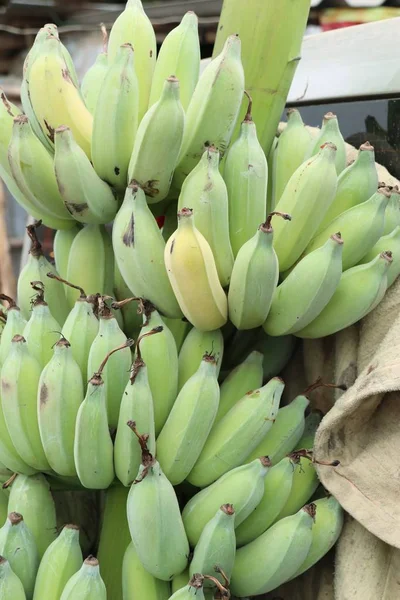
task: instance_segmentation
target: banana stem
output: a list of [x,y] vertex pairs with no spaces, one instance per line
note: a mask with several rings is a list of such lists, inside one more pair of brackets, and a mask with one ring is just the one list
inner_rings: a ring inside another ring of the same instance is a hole
[[13,309],[19,309],[15,301],[10,297],[5,294],[0,294],[0,300],[6,301],[8,304],[8,310]]
[[219,598],[230,598],[230,592],[222,585],[218,579],[213,576],[209,575],[204,575],[204,579],[206,579],[213,582],[216,587],[217,587],[218,595]]
[[248,100],[248,104],[247,111],[244,118],[243,122],[245,122],[249,123],[253,122],[252,115],[252,102],[253,104],[252,98],[249,93],[245,90],[244,89],[244,94],[247,96]]
[[137,429],[135,421],[131,420],[127,422],[128,427],[131,429],[138,439],[142,453],[142,464],[145,468],[143,469],[141,479],[135,479],[134,484],[140,483],[143,479],[147,476],[149,468],[154,465],[156,461],[155,459],[148,449],[147,442],[149,438],[149,434],[140,434]]
[[35,257],[39,257],[43,255],[42,247],[39,241],[36,233],[36,229],[42,225],[42,221],[40,220],[26,227],[27,234],[31,241],[30,254]]
[[134,339],[127,339],[125,343],[113,349],[107,353],[107,354],[100,365],[99,369],[94,374],[91,381],[93,383],[92,379],[97,379],[101,381],[102,383],[102,378],[101,376],[105,366],[111,355],[120,350],[131,347],[134,343]]
[[309,386],[304,390],[303,395],[306,396],[310,394],[313,391],[321,387],[329,388],[334,389],[339,389],[343,391],[347,391],[347,386],[343,384],[338,384],[324,383],[321,376],[319,376],[315,382]]
[[103,51],[106,55],[107,54],[108,48],[108,33],[106,27],[104,23],[101,23],[100,26],[101,31],[102,35],[103,43]]
[[267,233],[272,233],[273,229],[271,223],[273,215],[274,216],[279,216],[283,218],[285,220],[291,221],[292,217],[287,213],[277,212],[279,211],[272,211],[267,217],[266,221],[260,226],[260,230]]
[[7,315],[0,309],[0,320],[4,322],[5,324],[7,320]]
[[316,464],[323,466],[329,466],[336,467],[340,465],[340,460],[335,460],[330,462],[328,461],[318,461],[314,456],[312,451],[305,449],[300,449],[289,454],[288,456],[295,464],[299,464],[301,458],[305,458]]
[[39,305],[47,305],[44,298],[44,293],[45,287],[42,281],[34,281],[29,283],[33,289],[33,290],[37,292],[32,298],[30,303],[32,308]]
[[303,510],[309,514],[313,519],[315,522],[315,517],[317,510],[316,505],[313,503],[309,503],[303,507]]
[[137,376],[140,369],[145,366],[145,364],[142,358],[140,350],[140,343],[143,338],[154,334],[159,333],[163,330],[163,326],[158,326],[147,332],[138,337],[136,344],[135,351],[136,349],[137,356],[132,366],[130,380],[131,384],[133,384]]
[[195,573],[189,581],[189,585],[197,589],[201,589],[203,587],[203,583],[205,578],[206,577],[201,574],[197,573]]
[[79,290],[81,299],[86,299],[87,297],[85,292],[82,287],[81,287],[70,282],[51,272],[47,272],[47,277],[58,281],[65,284],[71,288]]
[[[214,570],[221,575],[224,580],[224,587],[228,589],[230,584],[230,581],[226,574],[223,570],[219,565],[215,565]],[[234,512],[233,506],[228,504],[223,506],[227,506],[231,507],[230,512],[227,514],[233,514]]]
[[132,301],[138,301],[142,300],[138,297],[129,297],[131,298],[127,298],[120,301],[113,301],[111,304],[111,308],[118,310],[119,309],[123,308],[124,306]]
[[12,484],[15,480],[18,475],[18,473],[13,473],[7,481],[2,485],[2,489],[6,489],[12,485]]

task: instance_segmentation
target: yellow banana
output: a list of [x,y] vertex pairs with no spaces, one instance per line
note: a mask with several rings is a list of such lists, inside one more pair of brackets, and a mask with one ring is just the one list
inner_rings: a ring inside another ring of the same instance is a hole
[[337,116],[331,112],[329,112],[324,115],[321,129],[319,136],[314,140],[314,144],[309,156],[313,156],[319,152],[321,146],[327,142],[332,143],[336,146],[337,150],[335,160],[336,171],[338,175],[345,169],[347,160],[346,159],[346,149],[344,140],[339,128]]
[[169,582],[158,579],[149,573],[143,566],[136,551],[133,543],[131,542],[126,550],[123,561],[122,576],[123,600],[138,600],[142,599],[151,600],[169,600],[170,596],[170,586]]
[[216,357],[217,377],[218,377],[221,367],[224,350],[224,339],[221,330],[217,329],[213,331],[205,332],[192,328],[187,335],[179,353],[178,378],[178,390],[180,390],[187,381],[197,370],[205,353],[212,354]]

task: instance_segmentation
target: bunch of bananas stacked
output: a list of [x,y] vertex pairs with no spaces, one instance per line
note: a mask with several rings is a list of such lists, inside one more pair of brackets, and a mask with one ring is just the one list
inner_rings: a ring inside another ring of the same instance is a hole
[[[296,110],[289,111],[288,123],[267,158],[257,138],[250,98],[245,96],[239,37],[229,36],[222,51],[200,75],[200,54],[196,15],[190,11],[166,38],[157,57],[155,34],[139,0],[130,0],[111,30],[109,42],[79,86],[72,61],[53,24],[42,27],[25,61],[21,94],[24,113],[0,94],[0,174],[16,199],[38,221],[27,228],[32,243],[28,261],[18,279],[18,302],[1,294],[7,306],[0,312],[0,459],[5,478],[17,473],[0,499],[4,525],[0,530],[0,599],[73,600],[150,600],[220,598],[252,596],[265,593],[308,569],[332,547],[341,532],[343,513],[334,497],[321,497],[312,455],[313,439],[320,417],[308,409],[310,389],[279,409],[284,383],[278,376],[291,356],[295,338],[313,338],[332,334],[360,320],[379,303],[400,272],[400,191],[379,183],[371,144],[363,143],[354,162],[346,167],[345,144],[335,115],[327,113],[317,138],[313,138]],[[78,526],[68,524],[56,538],[56,513],[48,485],[119,494],[118,515],[105,508],[100,542],[91,546],[103,565],[91,555],[82,563]],[[36,232],[41,222],[55,230],[54,267],[44,256]]]

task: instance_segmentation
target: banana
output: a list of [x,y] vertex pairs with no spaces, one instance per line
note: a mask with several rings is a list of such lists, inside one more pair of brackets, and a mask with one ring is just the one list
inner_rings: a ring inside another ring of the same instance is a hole
[[173,485],[177,485],[186,479],[196,463],[208,438],[217,412],[220,394],[217,378],[215,357],[211,354],[205,354],[197,371],[185,384],[180,391],[174,403],[170,413],[157,439],[157,458],[165,475]]
[[2,367],[1,374],[2,406],[5,422],[11,438],[13,445],[24,462],[33,468],[42,471],[49,471],[50,467],[45,455],[39,432],[37,412],[37,392],[41,369],[39,362],[29,352],[25,339],[20,335],[15,335],[12,341],[10,352]]
[[67,230],[60,230],[56,231],[53,241],[53,250],[56,269],[59,274],[62,278],[66,278],[69,254],[74,238],[80,230],[78,223],[75,226]]
[[76,477],[77,473],[74,462],[74,443],[75,423],[79,407],[84,398],[84,386],[81,371],[73,356],[71,345],[67,339],[63,337],[54,345],[54,354],[41,373],[37,393],[37,400],[39,431],[45,454],[50,466],[54,472],[66,477]]
[[279,267],[277,255],[273,247],[273,239],[274,231],[271,225],[271,220],[274,215],[278,215],[287,221],[292,219],[287,213],[271,212],[264,223],[259,226],[254,236],[241,247],[236,257],[232,273],[231,281],[228,293],[228,309],[230,319],[237,329],[253,329],[263,324],[266,319],[270,309],[279,278]]
[[0,459],[6,468],[15,473],[22,473],[26,475],[30,475],[36,472],[36,470],[23,461],[14,445],[9,432],[7,426],[1,403],[0,404]]
[[205,238],[195,226],[192,209],[185,208],[178,212],[178,229],[169,239],[165,247],[164,257],[169,279],[183,313],[188,320],[198,329],[202,331],[211,331],[219,328],[227,322],[227,299],[224,291],[219,281],[216,265],[211,249]]
[[196,14],[192,11],[187,11],[183,17],[179,25],[170,31],[164,39],[158,55],[153,76],[152,81],[149,103],[149,108],[158,101],[161,96],[165,79],[173,74],[176,76],[181,83],[180,95],[183,108],[186,110],[189,104],[199,77],[200,65],[200,46],[198,32],[198,20]]
[[0,366],[4,363],[9,353],[12,340],[15,335],[22,335],[27,322],[13,299],[4,294],[0,294],[0,300],[8,302],[6,318],[7,317],[0,339]]
[[304,449],[292,452],[289,456],[294,464],[292,486],[289,495],[285,504],[275,520],[275,523],[288,516],[295,514],[312,496],[316,490],[319,484],[319,480],[314,466],[312,460],[312,453]]
[[46,550],[57,537],[56,520],[56,511],[54,501],[50,489],[50,485],[42,474],[37,474],[30,476],[20,475],[15,478],[10,486],[10,490],[8,506],[8,511],[20,513],[24,516],[24,522],[31,532],[35,540],[40,559],[42,558]]
[[[54,168],[59,192],[68,211],[78,221],[82,223],[104,224],[113,220],[119,207],[118,202],[111,189],[96,173],[89,159],[81,148],[75,141],[71,130],[64,125],[56,129],[54,134],[55,142]],[[107,150],[111,152],[110,148],[111,140],[108,140]]]
[[271,175],[268,177],[267,188],[267,214],[273,210],[276,204],[274,196],[273,188],[274,182],[274,177],[273,166],[274,154],[276,150],[278,142],[278,137],[275,135],[269,152],[267,156],[267,161],[268,173]]
[[305,327],[315,319],[331,299],[339,283],[342,273],[342,266],[343,242],[340,232],[330,236],[322,246],[309,253],[296,264],[293,269],[280,285],[276,289],[268,316],[262,327],[269,336],[280,336],[295,333]]
[[86,72],[82,80],[80,88],[81,94],[87,108],[92,115],[94,114],[97,102],[108,68],[108,57],[107,53],[108,37],[106,27],[101,24],[101,30],[103,38],[103,51],[97,55],[95,62]]
[[289,213],[293,220],[292,224],[279,219],[275,224],[274,247],[279,259],[279,267],[281,272],[285,271],[291,267],[301,255],[313,237],[318,228],[336,193],[337,179],[335,164],[336,146],[330,143],[326,143],[316,156],[303,162],[294,173],[287,184],[281,197],[275,208],[277,212]]
[[272,206],[271,210],[277,205],[289,180],[298,167],[302,164],[311,145],[312,139],[310,132],[305,126],[299,111],[292,108],[287,111],[287,125],[277,140],[276,146],[272,152],[272,170],[270,178],[272,182],[271,202]]
[[322,558],[333,546],[339,538],[343,525],[344,516],[342,508],[334,496],[329,496],[315,501],[316,511],[315,525],[312,530],[312,541],[311,546],[306,558],[299,568],[292,577],[293,578],[298,576],[310,568]]
[[[194,550],[193,557],[189,569],[190,576],[193,577],[195,573],[201,573],[204,575],[214,575],[216,566],[221,569],[228,579],[230,579],[234,564],[236,551],[235,522],[235,511],[233,505],[229,504],[223,504],[212,519],[207,524],[204,528]],[[215,576],[223,585],[226,581],[219,572]],[[214,582],[205,579],[203,587],[212,587]]]
[[374,148],[368,141],[360,146],[357,156],[354,162],[345,169],[339,176],[336,195],[319,228],[318,233],[322,231],[338,216],[342,213],[369,199],[376,191],[378,187],[378,176],[376,168]]
[[335,158],[335,164],[338,177],[345,168],[347,160],[345,142],[339,128],[337,116],[331,112],[329,112],[324,115],[322,125],[319,136],[314,140],[314,143],[309,156],[313,156],[319,152],[320,148],[323,144],[330,143],[334,144],[336,146],[337,150]]
[[178,501],[174,489],[163,472],[158,462],[148,450],[146,445],[147,435],[138,435],[134,422],[128,422],[138,437],[142,452],[142,462],[136,479],[130,489],[127,504],[128,523],[133,544],[140,560],[144,568],[155,577],[164,581],[169,581],[186,568],[189,552],[189,546],[181,516]]
[[108,49],[109,64],[111,65],[116,59],[118,49],[122,44],[130,43],[134,49],[135,53],[135,68],[138,81],[139,91],[139,122],[140,122],[148,107],[152,79],[156,61],[156,39],[153,27],[143,8],[141,0],[128,0],[125,9],[116,20],[111,30],[109,38]]
[[133,543],[131,542],[126,550],[123,561],[122,570],[122,578],[123,600],[139,600],[143,599],[150,600],[169,600],[171,594],[169,582],[158,579],[149,573],[143,566],[136,551]]
[[238,467],[229,471],[216,481],[193,496],[186,505],[182,513],[182,517],[188,539],[191,546],[195,547],[206,524],[211,520],[225,500],[229,499],[235,508],[235,529],[239,526],[252,512],[260,502],[264,493],[264,479],[271,464],[268,457],[262,457],[249,464]]
[[101,577],[99,562],[95,557],[89,556],[83,563],[79,571],[74,574],[68,581],[65,586],[59,600],[107,600],[107,594],[105,585]]
[[321,232],[312,240],[306,249],[305,254],[309,253],[325,244],[331,235],[339,231],[345,243],[343,247],[342,260],[344,271],[356,265],[359,261],[375,244],[383,233],[385,216],[385,210],[390,198],[390,192],[388,188],[381,188],[366,201],[346,211],[337,217]]
[[48,35],[41,46],[40,51],[30,68],[29,77],[29,95],[34,112],[42,130],[52,145],[54,145],[54,132],[57,127],[64,125],[70,127],[76,141],[90,158],[91,154],[91,142],[93,118],[83,102],[81,95],[71,76],[71,72],[64,59],[59,41],[54,35]]
[[[5,490],[1,489],[0,496],[0,523],[4,523],[7,517],[8,511],[8,496]],[[7,474],[1,478],[4,480],[4,483],[13,475],[12,472],[5,468],[3,464],[4,472]]]
[[195,225],[198,230],[205,238],[209,244],[214,257],[220,283],[222,287],[229,286],[234,260],[229,234],[228,201],[228,194],[226,185],[219,171],[219,151],[213,146],[209,146],[203,154],[199,162],[184,181],[178,201],[178,210],[180,211],[186,206],[190,206],[194,213]]
[[188,334],[192,328],[191,324],[185,319],[170,319],[164,316],[163,320],[165,324],[171,332],[174,338],[176,345],[177,351],[179,353],[186,338]]
[[174,577],[171,583],[171,590],[172,594],[187,586],[190,578],[189,574],[189,570],[188,568],[178,575]]
[[262,387],[263,377],[263,355],[257,351],[252,351],[241,364],[234,368],[223,381],[220,388],[220,400],[217,413],[213,427],[236,405],[239,400],[249,392]]
[[387,274],[392,261],[391,253],[383,252],[368,263],[356,266],[344,272],[337,288],[331,299],[319,315],[309,325],[297,332],[296,336],[303,338],[315,338],[330,335],[360,320],[376,307],[382,299],[387,289]]
[[117,304],[120,308],[123,319],[124,331],[130,338],[137,338],[142,324],[142,319],[138,309],[138,301],[131,301],[131,292],[125,282],[121,274],[116,261],[114,263],[114,294],[119,303],[114,303],[116,308]]
[[[128,344],[118,355],[112,356],[110,358],[102,369],[104,376],[104,385],[101,386],[106,400],[108,423],[111,428],[116,428],[117,426],[121,400],[129,378],[129,372],[132,360],[131,352]],[[98,332],[91,345],[88,357],[87,370],[88,373],[96,373],[98,366],[109,351],[127,342],[127,338],[120,328],[116,319],[107,305],[104,299],[100,299],[99,326]]]
[[66,584],[71,577],[80,569],[82,562],[82,553],[79,543],[79,528],[74,525],[65,525],[60,534],[47,549],[42,559],[37,573],[34,591],[33,600],[59,600]]
[[279,406],[284,387],[283,381],[279,378],[273,378],[263,387],[248,393],[232,407],[230,411],[219,421],[210,434],[194,466],[187,479],[191,484],[200,487],[204,487],[212,483],[228,471],[242,464],[266,436],[273,425]]
[[93,119],[92,152],[92,160],[94,168],[99,177],[115,188],[120,194],[126,189],[128,166],[138,126],[139,94],[139,85],[136,75],[134,63],[134,51],[132,45],[128,43],[119,48],[114,60],[110,63],[99,94]]
[[267,188],[268,180],[268,167],[266,157],[257,137],[256,126],[252,119],[251,113],[252,103],[250,96],[247,113],[241,125],[239,136],[229,149],[226,155],[223,173],[224,179],[226,183],[229,201],[229,233],[235,259],[242,245],[252,238],[260,223],[264,222],[266,218]]
[[[392,232],[394,228],[400,224],[400,192],[398,186],[394,186],[393,188],[390,188],[391,196],[385,212],[385,224],[384,228],[383,235],[387,235],[388,233]],[[380,184],[379,187],[385,187],[385,184]]]
[[178,590],[171,596],[169,600],[205,600],[206,596],[205,596],[203,587],[204,579],[203,575],[196,573],[186,584],[186,585]]
[[261,501],[255,509],[239,526],[236,531],[236,542],[238,547],[250,543],[261,535],[274,523],[284,507],[289,497],[292,487],[294,471],[294,465],[289,457],[285,457],[270,469],[264,481],[265,486],[263,496]]
[[177,167],[174,176],[173,187],[179,190],[186,177],[195,166],[203,153],[205,146],[213,145],[220,151],[221,159],[229,144],[240,108],[244,91],[244,74],[240,56],[241,52],[241,43],[237,34],[228,37],[220,54],[204,69],[194,91],[187,110],[184,135]]
[[28,349],[31,355],[36,358],[42,368],[44,368],[50,360],[53,355],[53,346],[58,340],[61,327],[51,314],[49,307],[44,298],[44,285],[40,280],[31,282],[32,289],[37,292],[31,301],[32,312],[29,320],[24,328],[23,335],[26,340]]
[[303,435],[296,445],[295,451],[297,450],[306,449],[311,451],[313,449],[315,434],[318,427],[322,419],[322,413],[316,410],[309,413],[305,419],[305,423]]
[[126,191],[124,201],[114,221],[112,238],[115,257],[122,276],[130,290],[137,296],[150,300],[162,314],[172,318],[180,318],[182,314],[168,279],[167,271],[164,262],[164,255],[165,243],[157,223],[148,207],[144,191],[135,184],[131,184]]
[[12,569],[10,564],[7,559],[0,555],[0,598],[18,600],[26,600],[26,597],[23,585],[18,577]]
[[220,329],[204,332],[192,327],[187,335],[179,353],[178,376],[178,391],[180,391],[189,378],[196,372],[200,364],[205,353],[212,354],[216,357],[217,377],[218,377],[221,367],[224,350],[224,343],[223,336]]
[[64,291],[60,285],[55,281],[48,279],[47,274],[50,272],[59,275],[54,267],[46,258],[43,253],[42,247],[36,235],[36,228],[40,226],[40,221],[32,225],[28,225],[26,228],[27,233],[31,241],[31,246],[27,262],[19,274],[17,288],[19,303],[21,308],[21,312],[25,319],[29,319],[31,310],[30,299],[32,294],[31,281],[40,281],[46,285],[46,301],[55,320],[62,326],[64,323],[69,311],[67,300]]
[[[310,549],[312,541],[312,529],[316,512],[315,505],[311,504],[299,510],[296,514],[278,522],[255,540],[237,551],[232,575],[231,588],[234,594],[242,597],[263,594],[272,590],[291,578],[305,559]],[[269,557],[262,560],[262,556]]]
[[170,75],[166,80],[159,100],[147,111],[140,124],[130,157],[127,182],[135,181],[144,191],[149,204],[158,203],[167,197],[183,139],[185,114],[180,99],[180,81],[174,76]]
[[0,530],[0,554],[3,558],[7,559],[12,570],[22,583],[26,596],[26,600],[32,600],[35,581],[40,559],[33,535],[25,523],[22,514],[11,512],[8,517],[5,523]]
[[[387,250],[393,253],[392,262],[387,274],[388,281],[387,286],[389,288],[397,278],[400,273],[400,226],[397,226],[392,232],[381,237],[372,248],[362,258],[359,262],[359,264],[364,264],[369,262],[374,259],[377,255]],[[0,344],[0,353],[1,351],[1,342]]]

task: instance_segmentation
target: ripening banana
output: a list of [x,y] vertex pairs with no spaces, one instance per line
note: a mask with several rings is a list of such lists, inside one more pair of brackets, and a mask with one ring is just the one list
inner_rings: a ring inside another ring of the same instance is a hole
[[105,585],[101,577],[99,562],[95,557],[90,556],[84,560],[80,569],[69,579],[64,588],[59,600],[107,600],[107,594]]
[[262,457],[249,464],[240,466],[226,473],[216,481],[193,496],[186,505],[182,513],[183,521],[188,539],[191,547],[195,547],[205,526],[213,517],[220,506],[229,498],[235,509],[235,528],[239,526],[252,512],[262,499],[264,492],[264,479],[271,464],[268,457]]
[[15,335],[22,335],[27,322],[13,299],[4,294],[0,294],[0,300],[8,302],[7,313],[7,318],[0,337],[0,367],[4,362],[8,355],[10,350],[12,340]]
[[75,525],[65,525],[59,535],[47,549],[40,563],[39,569],[37,573],[34,591],[33,600],[59,600],[66,584],[71,577],[80,569],[82,562],[82,552],[79,543],[79,528]]
[[195,226],[194,221],[194,214],[191,209],[185,208],[178,212],[178,229],[169,239],[165,247],[165,263],[169,279],[183,313],[188,320],[198,329],[202,331],[211,331],[219,328],[227,322],[227,299],[224,291],[219,281],[215,260],[208,242]]
[[25,523],[21,514],[11,511],[5,523],[0,530],[0,556],[4,557],[9,563],[12,570],[22,583],[26,596],[26,600],[32,600],[33,592],[40,559],[33,534],[31,532]]
[[228,302],[229,318],[238,330],[253,329],[263,324],[269,312],[279,278],[279,267],[277,255],[273,247],[274,230],[271,224],[272,216],[278,215],[287,220],[292,220],[289,214],[271,212],[266,221],[259,226],[254,236],[241,247],[235,259],[228,294]]
[[336,147],[330,143],[326,143],[316,156],[303,162],[294,173],[287,184],[281,197],[275,208],[277,212],[289,213],[292,218],[292,222],[281,220],[275,222],[274,247],[279,259],[279,267],[281,272],[285,271],[290,268],[301,255],[313,237],[319,226],[336,193],[337,181],[335,166]]
[[299,111],[292,108],[287,111],[287,125],[277,140],[276,146],[272,152],[272,170],[270,174],[270,178],[272,182],[271,207],[271,211],[277,205],[289,180],[298,167],[302,164],[312,143],[312,138],[310,132],[305,126]]
[[357,156],[354,162],[350,165],[339,175],[336,195],[319,228],[318,233],[324,230],[337,216],[355,206],[369,199],[376,191],[378,187],[378,176],[376,168],[374,148],[368,141],[360,146]]
[[[234,563],[236,551],[235,522],[235,512],[233,504],[224,504],[218,510],[216,514],[205,526],[196,545],[191,563],[189,569],[190,576],[193,577],[195,573],[200,573],[204,575],[215,576],[223,585],[225,581],[220,573],[215,573],[215,566],[221,569],[228,579],[230,579]],[[204,587],[212,587],[214,582],[205,579],[204,583]]]
[[304,561],[310,549],[312,541],[312,529],[316,512],[315,505],[311,504],[302,508],[294,515],[281,520],[252,542],[237,551],[231,581],[231,589],[234,594],[243,597],[264,594],[274,589],[292,577],[297,570]]
[[24,518],[24,522],[31,532],[35,540],[40,559],[42,558],[46,550],[57,537],[57,533],[56,510],[49,483],[43,475],[39,473],[31,476],[18,475],[11,484],[8,505],[8,511],[22,514]]
[[252,238],[258,226],[265,221],[266,217],[268,173],[268,167],[266,157],[257,137],[256,126],[252,119],[251,112],[251,99],[250,99],[247,113],[241,125],[239,136],[228,150],[225,161],[223,175],[226,183],[229,201],[229,232],[233,253],[236,258],[241,247]]
[[308,254],[297,263],[289,274],[277,288],[274,295],[269,313],[263,327],[267,334],[273,336],[281,336],[294,333],[303,328],[315,319],[331,299],[339,283],[342,273],[342,255],[344,243],[339,232],[330,236],[326,242],[320,247]]
[[110,63],[98,97],[93,119],[92,152],[92,160],[94,168],[99,177],[116,189],[119,193],[123,193],[126,187],[128,166],[138,126],[139,90],[134,63],[136,64],[136,52],[134,62],[134,50],[130,43],[125,43],[119,48],[114,60]]
[[232,35],[227,38],[222,52],[204,69],[197,84],[187,109],[184,135],[177,167],[174,176],[173,187],[179,190],[186,177],[195,166],[203,153],[205,146],[213,145],[220,151],[221,159],[229,144],[241,105],[244,91],[244,74],[241,59],[241,41],[237,35]]
[[108,56],[107,52],[108,38],[107,31],[104,25],[101,25],[101,30],[103,38],[103,51],[97,55],[96,59],[92,66],[88,69],[82,79],[80,90],[86,106],[91,114],[94,114],[97,101],[100,92],[108,69]]
[[[200,487],[204,487],[212,483],[228,471],[242,464],[266,436],[273,425],[277,415],[280,401],[284,387],[283,381],[279,378],[273,378],[264,387],[249,392],[231,408],[229,412],[219,421],[210,434],[194,466],[187,479],[191,484]],[[267,456],[261,452],[258,456]]]
[[58,340],[61,327],[51,313],[48,305],[44,298],[44,285],[40,282],[32,282],[32,288],[38,292],[31,301],[32,312],[29,320],[24,328],[23,335],[26,340],[28,349],[31,355],[36,358],[42,369],[48,363],[53,355],[53,346]]
[[303,338],[315,338],[330,335],[360,320],[376,307],[382,299],[387,289],[387,274],[392,261],[391,253],[383,252],[368,263],[356,266],[344,272],[337,288],[331,299],[319,315],[309,325],[297,332],[296,336]]
[[93,118],[84,103],[79,90],[71,77],[71,73],[64,59],[61,49],[60,41],[54,35],[48,35],[41,46],[40,51],[30,68],[29,77],[29,95],[34,112],[42,130],[53,146],[54,142],[54,132],[57,127],[64,125],[69,126],[76,140],[90,159],[91,153],[91,142]]
[[12,442],[23,461],[33,468],[42,471],[49,471],[50,467],[45,455],[39,432],[37,412],[37,392],[41,369],[39,362],[29,352],[25,339],[21,335],[17,335],[13,338],[9,354],[2,367],[1,374],[1,393],[2,407],[5,420]]
[[130,158],[126,184],[135,181],[144,191],[149,204],[158,203],[167,197],[183,139],[185,114],[180,99],[180,82],[174,75],[169,75],[165,81],[160,98],[145,114],[139,126]]
[[195,226],[205,238],[209,244],[214,257],[220,283],[224,287],[229,286],[234,260],[229,234],[228,203],[228,194],[226,185],[219,170],[219,162],[220,152],[213,146],[209,146],[203,154],[200,160],[184,181],[178,200],[178,211],[188,206],[194,211]]
[[67,477],[75,477],[77,474],[74,461],[74,443],[75,423],[79,407],[84,398],[84,386],[81,371],[73,356],[73,352],[69,341],[63,337],[54,345],[54,354],[41,373],[37,393],[37,401],[38,419],[40,435],[46,457],[52,470],[60,475]]
[[180,82],[180,96],[182,105],[185,111],[188,106],[199,77],[200,65],[200,46],[198,32],[198,19],[196,15],[193,11],[188,11],[183,17],[179,25],[170,31],[163,41],[158,55],[152,80],[149,107],[159,100],[162,93],[165,79],[174,74]]
[[312,240],[306,249],[305,253],[307,254],[320,247],[336,232],[340,232],[344,242],[342,257],[343,269],[344,271],[356,265],[359,261],[375,244],[383,233],[385,214],[385,210],[390,198],[390,192],[388,188],[380,188],[366,201],[344,212],[337,217],[321,232]]
[[289,457],[285,457],[270,469],[264,481],[265,486],[263,496],[261,501],[255,509],[239,526],[236,531],[236,542],[238,547],[247,544],[251,542],[262,534],[274,523],[284,507],[289,497],[292,487],[294,472],[294,465]]
[[320,483],[312,460],[312,454],[308,453],[303,450],[293,452],[289,455],[293,464],[293,477],[291,490],[285,504],[276,518],[275,522],[294,514],[310,500]]
[[[392,232],[381,237],[372,248],[362,258],[359,262],[359,264],[364,264],[369,262],[382,252],[388,251],[392,252],[392,262],[387,274],[388,281],[387,286],[389,288],[397,278],[400,273],[400,226],[397,226]],[[1,351],[1,341],[0,343],[0,353]]]
[[142,599],[151,600],[169,600],[171,594],[169,582],[158,579],[149,573],[143,566],[136,551],[133,543],[131,542],[126,550],[123,561],[122,572],[122,580],[123,600],[138,600]]
[[197,370],[205,353],[212,354],[216,357],[217,377],[218,377],[221,367],[224,350],[224,341],[222,333],[220,329],[204,332],[192,327],[187,335],[183,343],[179,353],[178,378],[178,392],[187,381]]
[[185,384],[180,391],[174,403],[167,419],[157,439],[157,458],[165,475],[173,485],[177,485],[186,479],[193,468],[200,455],[208,437],[217,412],[220,394],[217,378],[215,357],[211,354],[205,354],[197,371]]
[[2,556],[0,556],[0,598],[16,600],[26,600],[24,588],[18,576],[14,573],[8,560]]
[[122,276],[132,293],[139,297],[145,298],[152,302],[161,313],[173,318],[180,318],[182,314],[168,279],[166,268],[164,264],[164,253],[165,243],[158,225],[147,204],[145,195],[143,190],[135,184],[127,188],[124,201],[114,221],[112,237],[115,258]]
[[136,479],[132,485],[128,496],[127,507],[128,523],[133,544],[140,560],[145,569],[156,578],[165,581],[169,581],[184,570],[187,564],[189,552],[189,546],[184,527],[175,490],[164,474],[158,462],[147,449],[145,438],[137,433],[142,450],[142,462]]
[[53,252],[56,269],[59,275],[63,278],[67,278],[67,269],[70,250],[75,237],[80,230],[80,226],[77,224],[69,230],[57,230],[53,240]]
[[398,186],[394,186],[393,188],[390,188],[391,196],[385,212],[385,223],[384,228],[383,235],[386,235],[395,229],[400,223],[400,192]]
[[[71,130],[64,125],[55,129],[55,145],[54,168],[59,192],[67,209],[76,220],[83,223],[104,224],[113,220],[117,212],[119,205],[117,200],[108,184],[98,176],[89,159],[79,145],[75,142]],[[110,151],[110,144],[106,147]]]
[[338,177],[345,168],[347,162],[345,142],[339,128],[337,116],[331,112],[329,112],[324,115],[320,132],[317,138],[313,140],[314,144],[311,145],[309,156],[313,156],[318,153],[322,145],[328,142],[333,144],[336,146],[337,150],[335,158],[335,164]]

